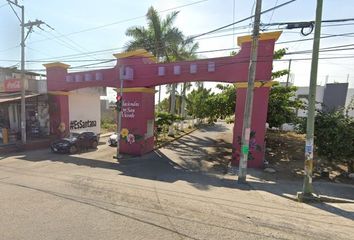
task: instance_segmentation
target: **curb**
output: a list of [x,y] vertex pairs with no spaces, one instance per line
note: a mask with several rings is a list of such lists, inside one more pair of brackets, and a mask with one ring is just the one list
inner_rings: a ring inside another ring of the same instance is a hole
[[322,202],[337,203],[350,203],[354,204],[354,200],[350,200],[341,198],[332,197],[323,195],[320,195],[318,196],[320,201]]
[[100,138],[103,138],[108,137],[114,133],[116,132],[107,132],[109,133],[100,134]]
[[306,203],[349,203],[354,204],[354,200],[351,200],[342,198],[332,197],[324,195],[318,195],[314,194],[308,195],[309,196],[303,194],[302,192],[298,192],[296,196],[293,198],[289,198],[291,199],[299,202]]
[[183,134],[175,138],[173,138],[173,139],[159,145],[155,147],[154,146],[154,150],[156,150],[160,148],[164,147],[169,144],[185,136],[190,134],[199,129],[200,128],[196,128],[191,131]]

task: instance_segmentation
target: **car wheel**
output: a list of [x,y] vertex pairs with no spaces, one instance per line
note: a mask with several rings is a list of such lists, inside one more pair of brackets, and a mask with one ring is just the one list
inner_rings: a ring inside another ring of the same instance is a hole
[[76,146],[74,145],[70,147],[69,152],[71,154],[75,154],[77,151],[78,150]]
[[91,147],[92,145],[92,148],[96,149],[98,145],[98,142],[97,141],[93,141]]

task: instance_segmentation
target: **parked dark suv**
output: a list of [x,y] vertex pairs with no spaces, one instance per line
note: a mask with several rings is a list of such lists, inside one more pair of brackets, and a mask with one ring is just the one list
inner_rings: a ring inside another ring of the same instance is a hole
[[56,141],[51,144],[51,149],[53,152],[64,153],[68,153],[72,154],[77,153],[80,149],[80,151],[92,148],[96,149],[99,141],[99,135],[94,133],[95,132],[83,132],[81,133],[71,133],[69,137],[60,139]]

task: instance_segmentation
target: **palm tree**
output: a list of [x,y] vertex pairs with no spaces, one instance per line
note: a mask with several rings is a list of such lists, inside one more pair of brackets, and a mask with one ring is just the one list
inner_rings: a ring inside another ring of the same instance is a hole
[[[173,26],[173,24],[179,12],[175,11],[167,15],[165,19],[161,19],[161,18],[157,11],[152,7],[150,7],[146,15],[147,23],[147,28],[140,26],[131,27],[126,30],[126,35],[134,38],[126,44],[126,50],[129,51],[134,50],[139,48],[143,48],[148,51],[152,53],[156,57],[159,62],[170,62],[170,50],[169,46],[174,45],[180,45],[183,41],[184,37],[181,31],[177,28]],[[158,104],[160,104],[161,98],[161,86],[159,86],[159,97]],[[173,97],[175,92],[172,92]]]
[[[179,12],[175,11],[167,15],[165,19],[162,19],[156,10],[152,7],[150,7],[146,15],[147,23],[147,27],[139,26],[127,28],[126,35],[133,38],[133,39],[126,44],[126,50],[129,51],[142,48],[152,53],[156,57],[159,62],[168,62],[181,60],[194,59],[196,58],[195,52],[198,47],[198,44],[189,39],[185,40],[186,39],[180,30],[172,25],[173,24]],[[170,104],[170,113],[174,114],[175,112],[176,96],[175,98],[177,84],[172,84],[170,94],[171,103]],[[160,105],[161,99],[161,86],[159,86],[159,95],[158,106]],[[185,95],[181,98],[185,100]]]
[[166,62],[170,62],[169,55],[169,50],[168,46],[173,45],[177,45],[183,42],[184,37],[181,31],[177,28],[172,26],[179,12],[175,11],[167,15],[165,19],[161,19],[161,18],[157,11],[152,7],[150,7],[146,15],[147,23],[147,28],[140,26],[136,26],[128,28],[125,35],[134,38],[126,44],[126,50],[128,51],[135,50],[139,48],[143,48],[148,51],[152,53],[159,61]]
[[[182,44],[176,45],[171,46],[171,48],[173,60],[177,61],[188,60],[193,60],[197,58],[196,52],[199,47],[199,44],[193,42],[193,39],[189,38],[187,38]],[[190,89],[192,85],[189,83],[183,83],[181,91],[181,98],[182,100],[180,106],[180,112],[182,117],[185,117],[185,113],[184,109],[186,104],[186,91]],[[172,84],[172,90],[170,91],[174,91],[177,87],[177,84],[174,88]],[[171,101],[171,107],[175,106],[174,105],[173,102],[174,102],[172,98]]]

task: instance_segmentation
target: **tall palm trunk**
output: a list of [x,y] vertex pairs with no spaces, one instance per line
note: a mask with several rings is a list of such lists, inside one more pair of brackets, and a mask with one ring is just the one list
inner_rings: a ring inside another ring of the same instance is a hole
[[185,109],[186,105],[186,91],[187,83],[183,83],[182,87],[181,96],[181,102],[180,109],[181,117],[184,118],[186,117]]
[[[170,105],[170,112],[171,114],[175,114],[176,102],[176,94],[175,96],[176,88],[176,84],[172,84],[172,87],[170,95],[171,102]],[[174,124],[172,123],[173,124],[169,126],[169,130],[168,135],[170,136],[174,136],[175,134],[174,128]]]
[[171,105],[170,112],[171,114],[175,114],[176,104],[176,84],[172,84],[171,97]]
[[160,102],[161,104],[161,85],[159,85],[158,88],[158,111],[160,111],[161,107]]

